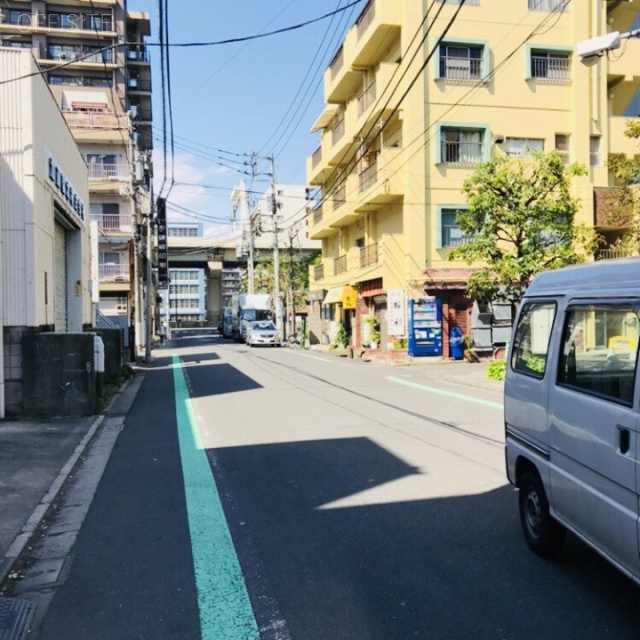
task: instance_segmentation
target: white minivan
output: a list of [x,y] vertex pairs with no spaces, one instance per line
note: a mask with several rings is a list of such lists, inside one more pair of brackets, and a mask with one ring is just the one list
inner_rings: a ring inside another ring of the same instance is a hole
[[545,272],[534,279],[521,302],[509,349],[505,385],[506,464],[509,481],[519,489],[519,510],[524,535],[530,548],[547,558],[560,551],[566,529],[573,532],[631,578],[640,584],[639,457],[640,382],[637,372],[640,335],[640,257],[599,262]]

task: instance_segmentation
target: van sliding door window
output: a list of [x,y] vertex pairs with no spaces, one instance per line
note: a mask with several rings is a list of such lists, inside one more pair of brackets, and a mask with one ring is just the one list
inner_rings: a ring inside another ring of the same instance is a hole
[[519,320],[515,335],[511,358],[511,366],[515,371],[539,378],[543,378],[545,373],[551,332],[556,312],[556,304],[549,302],[524,304]]
[[640,335],[640,323],[635,309],[630,305],[612,305],[606,306],[590,305],[582,307],[575,307],[568,309],[564,327],[558,379],[558,383],[629,406],[633,403],[638,344]]

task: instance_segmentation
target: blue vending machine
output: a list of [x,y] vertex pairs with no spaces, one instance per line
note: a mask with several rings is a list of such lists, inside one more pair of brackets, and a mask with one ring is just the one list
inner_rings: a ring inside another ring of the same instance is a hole
[[441,300],[431,297],[413,299],[409,300],[409,333],[408,356],[442,356],[442,321]]

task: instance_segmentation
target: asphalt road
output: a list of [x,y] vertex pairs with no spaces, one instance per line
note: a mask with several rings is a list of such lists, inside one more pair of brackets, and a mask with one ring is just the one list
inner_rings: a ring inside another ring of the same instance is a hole
[[79,639],[344,640],[602,638],[637,639],[640,626],[639,589],[572,537],[558,562],[545,562],[529,552],[520,533],[515,492],[507,485],[504,473],[501,397],[496,393],[422,378],[418,367],[396,368],[290,349],[254,349],[223,341],[208,332],[174,332],[174,340],[156,354],[114,447],[63,576],[36,637],[45,640]]

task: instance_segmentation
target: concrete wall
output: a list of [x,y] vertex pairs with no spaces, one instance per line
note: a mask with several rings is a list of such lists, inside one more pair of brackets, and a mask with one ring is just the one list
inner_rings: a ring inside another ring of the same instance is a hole
[[31,417],[60,416],[79,416],[95,414],[97,406],[96,375],[94,368],[94,335],[89,333],[77,334],[42,333],[23,337],[22,348],[22,364],[24,376],[23,389],[23,415]]

